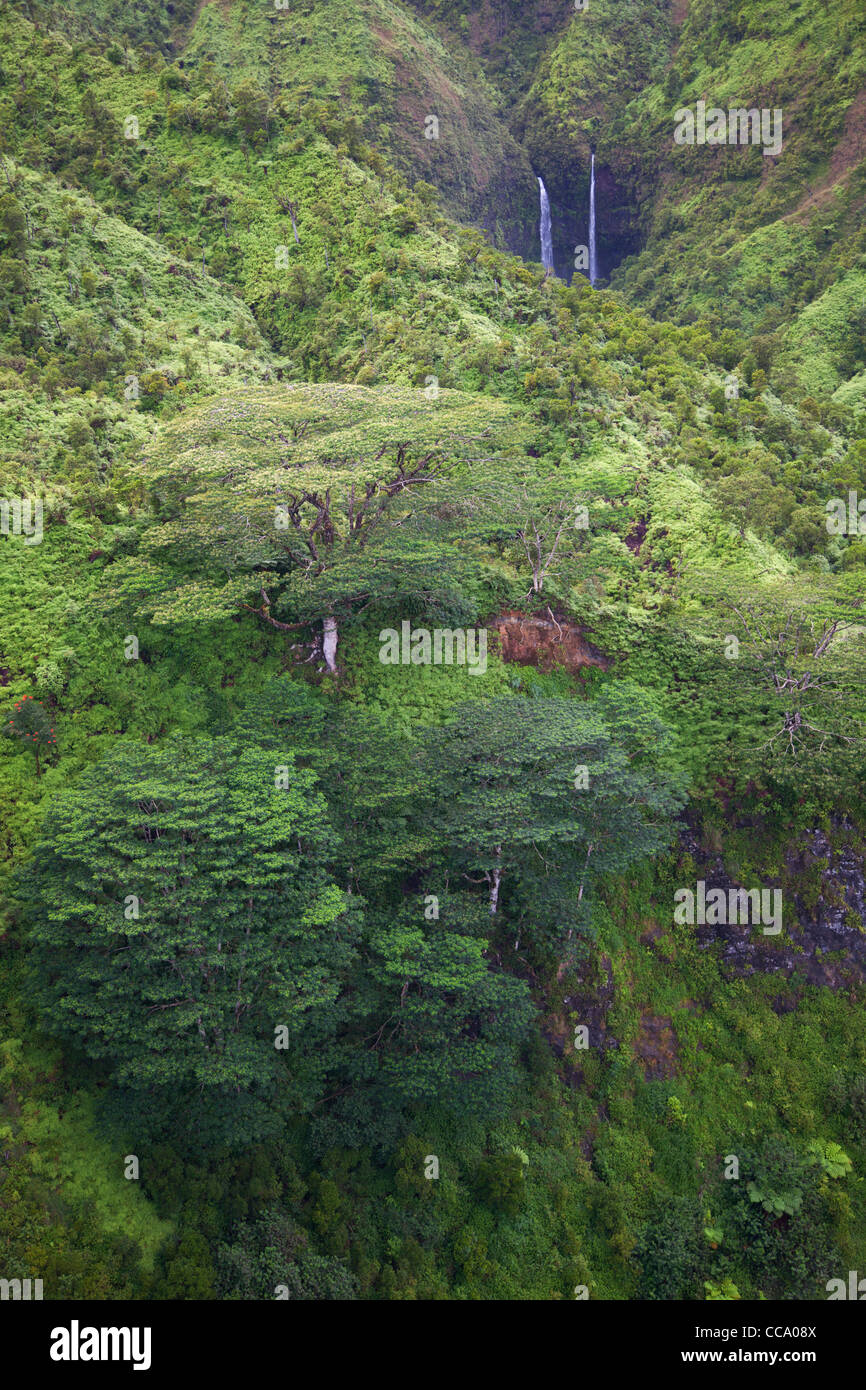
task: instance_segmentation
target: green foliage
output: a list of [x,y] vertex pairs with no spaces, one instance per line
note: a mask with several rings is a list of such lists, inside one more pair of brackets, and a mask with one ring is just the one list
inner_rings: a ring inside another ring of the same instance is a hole
[[810,1156],[810,1161],[818,1165],[829,1178],[839,1178],[848,1176],[852,1169],[852,1163],[839,1144],[833,1141],[823,1141],[817,1140],[810,1142],[807,1146],[807,1152]]
[[639,1297],[646,1299],[682,1299],[695,1289],[706,1263],[701,1233],[701,1215],[699,1206],[693,1199],[677,1198],[665,1209],[648,1222],[641,1232],[634,1253],[640,1267]]
[[[271,755],[227,741],[178,739],[151,747],[120,746],[57,804],[27,877],[34,959],[43,1003],[57,1032],[77,1041],[90,1057],[106,1061],[117,1084],[138,1091],[155,1087],[197,1125],[208,1123],[235,1143],[258,1126],[272,1127],[282,1106],[309,1108],[319,1095],[330,1043],[343,1007],[339,1001],[352,958],[350,902],[320,867],[330,839],[322,799],[314,792],[312,774],[294,766],[289,750],[277,768]],[[99,862],[92,860],[92,845],[100,845]]]
[[729,1279],[723,1279],[720,1284],[715,1284],[711,1281],[705,1281],[704,1285],[707,1301],[737,1301],[741,1300],[741,1295],[735,1284]]
[[[122,566],[122,594],[159,622],[205,621],[243,605],[277,627],[287,619],[304,621],[351,614],[353,608],[402,601],[444,617],[460,609],[460,560],[421,519],[437,505],[436,481],[445,463],[460,459],[470,468],[480,438],[486,443],[497,423],[506,440],[510,414],[506,406],[491,412],[489,401],[448,394],[434,408],[420,392],[333,387],[324,392],[304,386],[281,391],[247,392],[186,413],[164,433],[141,467],[159,510],[171,518],[148,530],[142,554]],[[257,441],[253,462],[249,454],[249,437]]]
[[582,896],[603,874],[621,871],[635,858],[661,847],[670,835],[670,818],[681,805],[674,782],[654,761],[666,738],[664,727],[639,705],[631,689],[610,684],[596,702],[512,698],[467,704],[455,711],[453,720],[431,735],[430,805],[424,814],[439,843],[447,845],[465,875],[488,882],[491,914],[498,912],[501,889],[506,911],[514,877],[522,882],[531,902],[555,904],[559,947],[581,922]]
[[518,1154],[512,1153],[491,1156],[482,1160],[478,1168],[477,1182],[481,1199],[495,1210],[509,1217],[517,1216],[522,1204],[524,1184],[522,1160]]
[[494,969],[485,958],[487,943],[483,906],[458,895],[440,896],[437,920],[427,923],[420,908],[389,912],[371,929],[372,970],[379,983],[377,1014],[383,1020],[357,1074],[370,1078],[388,1110],[409,1103],[434,1103],[461,1115],[472,1115],[489,1123],[506,1113],[519,1074],[516,1065],[518,1047],[525,1039],[533,1012],[525,984]]
[[309,1235],[277,1208],[267,1210],[254,1224],[240,1223],[230,1244],[223,1244],[218,1251],[219,1286],[222,1297],[241,1299],[287,1298],[304,1301],[334,1300],[343,1301],[357,1298],[357,1281],[345,1265],[336,1259],[323,1257],[310,1248]]
[[6,721],[4,731],[8,737],[22,740],[35,756],[37,777],[41,774],[39,758],[40,752],[50,752],[54,750],[57,741],[53,720],[42,705],[26,694],[20,701],[16,702]]
[[[12,722],[0,747],[5,885],[18,874],[0,926],[0,1243],[16,1267],[72,1298],[559,1299],[586,1283],[594,1299],[813,1298],[865,1240],[866,1051],[857,986],[862,823],[862,543],[825,527],[827,499],[866,491],[862,229],[866,190],[853,101],[865,79],[855,10],[692,5],[681,23],[629,0],[599,0],[588,16],[464,0],[311,0],[302,7],[38,0],[0,15],[0,493],[45,500],[42,543],[1,537],[4,626],[0,673]],[[673,891],[721,868],[740,883],[784,884],[785,942],[738,940],[736,953],[670,924]],[[674,145],[672,114],[702,96],[785,108],[785,155]],[[566,225],[581,239],[591,145],[599,174],[601,254],[619,294],[543,276],[537,261],[537,167],[550,189],[559,257]],[[486,629],[487,671],[380,662],[381,631],[404,622]],[[815,947],[815,923],[830,911],[849,960]],[[118,1159],[140,1154],[141,1184],[125,1181]],[[572,1049],[572,1026],[587,1019],[592,1048]],[[735,1151],[741,1180],[722,1179],[719,1158]]]

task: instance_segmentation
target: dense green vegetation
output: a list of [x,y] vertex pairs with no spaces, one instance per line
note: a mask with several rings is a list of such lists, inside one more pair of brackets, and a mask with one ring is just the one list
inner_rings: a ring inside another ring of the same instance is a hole
[[[864,694],[866,546],[855,520],[866,485],[862,111],[866,60],[857,6],[678,4],[591,0],[588,9],[463,0],[233,0],[229,3],[0,3],[0,490],[3,494],[0,793],[0,1276],[43,1278],[47,1298],[298,1299],[811,1299],[864,1260],[866,1143]],[[585,203],[590,143],[610,181],[613,242],[641,245],[602,289],[545,276],[537,257],[536,168],[568,207]],[[672,111],[698,99],[742,100],[791,110],[784,156],[673,145]],[[674,923],[674,893],[699,882],[782,892],[783,930]],[[846,524],[826,525],[835,498]]]

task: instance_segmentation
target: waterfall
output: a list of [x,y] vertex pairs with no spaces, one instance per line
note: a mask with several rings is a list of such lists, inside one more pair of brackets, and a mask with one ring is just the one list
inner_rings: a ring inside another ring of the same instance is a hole
[[541,260],[549,275],[554,272],[553,252],[552,243],[550,206],[546,189],[542,179],[538,176],[538,181],[540,193],[540,224],[541,246]]
[[590,284],[594,285],[598,277],[596,241],[596,208],[594,151],[591,158],[590,208],[589,215],[589,276]]

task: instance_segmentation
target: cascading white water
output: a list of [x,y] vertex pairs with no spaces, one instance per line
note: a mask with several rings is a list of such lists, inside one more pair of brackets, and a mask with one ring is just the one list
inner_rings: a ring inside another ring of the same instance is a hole
[[554,269],[552,239],[550,206],[546,189],[542,179],[538,176],[538,181],[540,193],[540,225],[541,247],[541,259],[547,273],[553,273]]
[[596,205],[595,180],[594,151],[591,158],[590,208],[589,217],[589,276],[590,284],[594,285],[598,277],[597,266],[596,233]]

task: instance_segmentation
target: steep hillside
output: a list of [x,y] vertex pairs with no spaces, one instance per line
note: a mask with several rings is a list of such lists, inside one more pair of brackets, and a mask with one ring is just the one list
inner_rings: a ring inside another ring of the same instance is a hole
[[[311,0],[303,5],[223,4],[208,0],[198,6],[155,4],[120,23],[111,8],[77,7],[68,25],[58,10],[36,3],[22,8],[41,33],[82,40],[122,36],[123,42],[100,45],[116,72],[145,74],[163,54],[171,66],[156,91],[154,81],[124,81],[119,88],[138,97],[131,105],[149,139],[167,120],[176,126],[218,131],[229,117],[229,94],[242,88],[244,132],[253,150],[261,143],[268,120],[300,119],[306,105],[313,123],[353,150],[359,141],[374,140],[377,148],[413,183],[421,178],[434,184],[451,216],[486,227],[496,243],[528,254],[537,226],[537,187],[527,156],[509,132],[503,99],[468,55],[451,52],[406,6],[386,0]],[[27,24],[13,50],[28,69],[26,52],[39,64],[40,44]],[[119,83],[103,80],[97,89],[109,105]]]
[[[0,1247],[7,1276],[45,1278],[46,1298],[271,1300],[278,1285],[294,1300],[813,1300],[866,1243],[866,814],[865,551],[857,500],[866,493],[862,89],[859,11],[734,4],[459,0],[41,4],[0,7],[0,432],[3,740],[0,744]],[[783,107],[783,151],[675,145],[673,111],[701,99]],[[588,163],[595,150],[602,285],[572,272],[574,247],[588,238]],[[545,275],[538,254],[536,170],[552,196],[557,275]],[[733,920],[703,910],[714,891]]]
[[[866,46],[862,8],[855,2],[823,9],[777,2],[751,12],[736,4],[692,3],[672,10],[604,0],[575,16],[538,70],[515,127],[543,173],[543,150],[550,150],[556,226],[561,215],[559,255],[564,267],[573,238],[585,239],[589,145],[595,144],[599,174],[599,239],[603,269],[613,270],[613,285],[654,313],[689,321],[703,315],[719,326],[770,339],[781,365],[802,374],[807,390],[819,380],[833,390],[862,373],[862,333],[856,305],[862,258],[866,147],[863,137]],[[676,144],[677,111],[696,110],[699,101],[725,112],[738,107],[767,112],[767,141]],[[806,366],[799,345],[807,334],[819,342],[820,365]],[[780,112],[780,148],[775,148],[773,113]],[[861,399],[857,382],[843,392],[848,402]]]
[[365,0],[364,4],[328,1],[269,13],[264,6],[222,8],[214,2],[201,6],[181,55],[185,71],[209,62],[227,77],[260,82],[267,71],[266,90],[272,97],[284,92],[301,110],[304,100],[317,97],[332,104],[351,142],[354,131],[377,146],[413,184],[419,177],[435,185],[448,212],[459,220],[485,226],[496,243],[527,253],[531,248],[537,212],[535,181],[525,153],[509,133],[502,99],[465,55],[454,55],[404,6],[385,0]]

